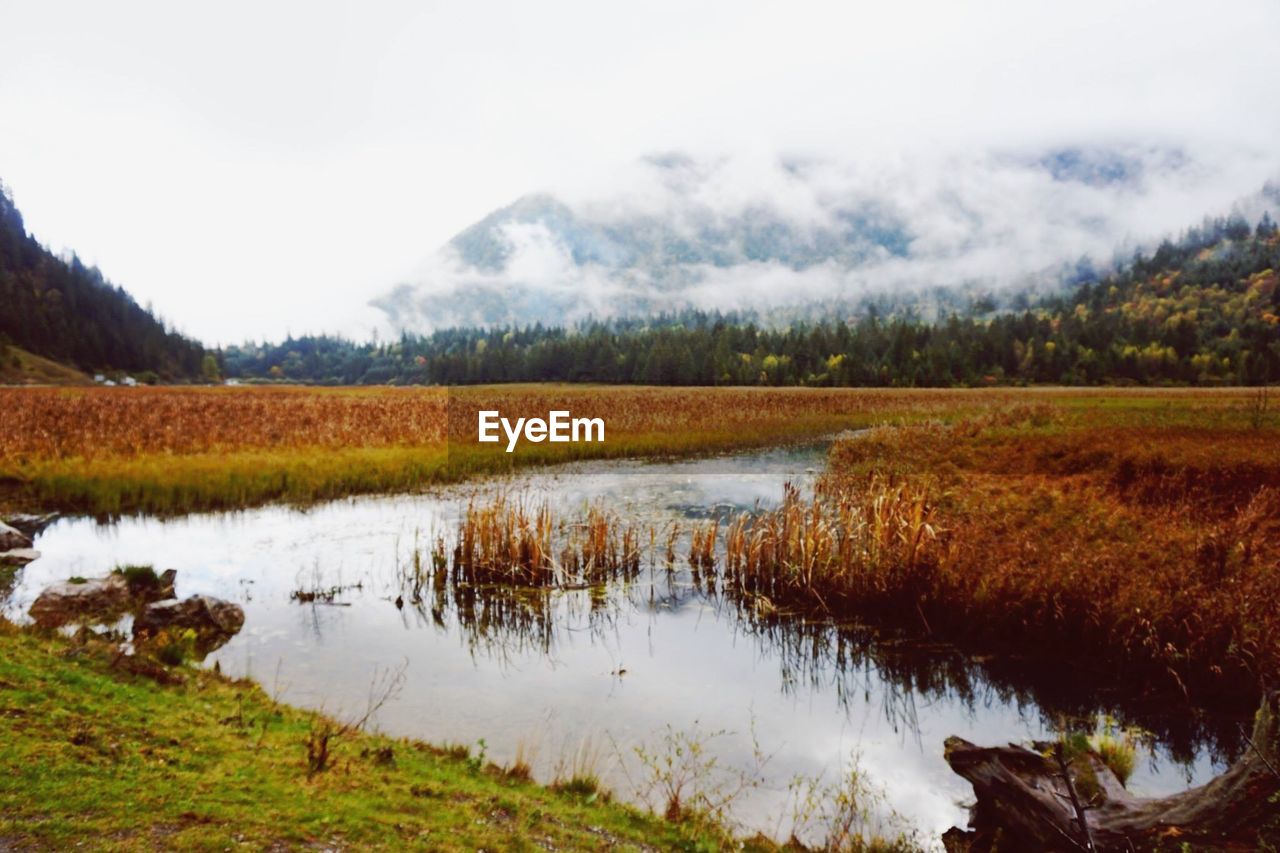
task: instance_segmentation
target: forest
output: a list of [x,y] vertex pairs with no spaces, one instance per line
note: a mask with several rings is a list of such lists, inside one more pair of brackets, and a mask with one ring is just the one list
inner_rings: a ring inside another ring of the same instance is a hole
[[280,343],[233,346],[217,353],[221,369],[227,377],[327,384],[461,384],[537,381],[597,382],[610,384],[938,387],[1046,383],[1076,385],[1257,385],[1280,379],[1280,236],[1269,214],[1254,226],[1240,216],[1208,219],[1148,254],[1137,254],[1117,272],[1080,283],[1060,294],[1035,297],[1024,309],[998,311],[993,300],[975,299],[966,308],[929,322],[908,307],[880,310],[872,301],[854,318],[777,326],[752,315],[691,312],[645,320],[596,321],[569,328],[527,327],[448,329],[424,336],[407,334],[391,342],[356,343],[329,336],[289,338]]
[[169,329],[122,288],[109,283],[98,269],[83,264],[77,256],[59,258],[27,233],[22,217],[5,186],[0,182],[0,306],[0,357],[13,357],[5,351],[11,344],[35,354],[88,371],[128,371],[145,380],[184,380],[203,376],[204,367],[212,367],[201,344]]

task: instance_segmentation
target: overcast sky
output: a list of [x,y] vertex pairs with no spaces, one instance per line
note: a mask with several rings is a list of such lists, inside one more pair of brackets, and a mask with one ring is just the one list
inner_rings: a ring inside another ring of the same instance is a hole
[[1072,2],[718,3],[668,2],[244,3],[0,2],[0,173],[38,239],[55,249],[72,248],[180,328],[211,343],[329,330],[366,337],[379,315],[364,303],[402,278],[450,236],[493,209],[535,189],[583,193],[646,152],[677,149],[705,156],[783,152],[872,161],[903,146],[922,151],[1137,141],[1215,152],[1280,153],[1279,3],[1269,0],[1230,2]]

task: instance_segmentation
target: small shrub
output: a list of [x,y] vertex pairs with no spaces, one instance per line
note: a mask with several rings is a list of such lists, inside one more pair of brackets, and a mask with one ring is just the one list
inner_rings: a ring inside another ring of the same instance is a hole
[[601,752],[590,737],[583,739],[567,757],[562,755],[557,764],[554,781],[551,786],[556,792],[583,797],[589,802],[593,802],[602,797],[607,800],[609,795],[602,785],[599,770],[601,759]]
[[593,775],[587,774],[585,775],[575,775],[567,779],[558,781],[552,786],[557,792],[591,798],[597,795],[601,789],[600,779]]
[[[337,722],[329,718],[314,714],[305,741],[307,766],[309,779],[326,770],[330,764],[333,742],[339,738],[363,731],[379,710],[398,695],[403,685],[407,662],[397,669],[375,670],[371,678],[370,690],[367,707],[363,715],[347,722]],[[374,750],[375,763],[394,763],[394,752],[389,746]]]
[[308,779],[328,769],[330,757],[330,741],[338,732],[333,724],[327,720],[319,717],[313,719],[305,741],[307,757]]
[[155,659],[168,666],[181,666],[197,657],[198,634],[192,629],[165,629],[146,641],[146,649]]
[[470,751],[466,761],[469,770],[474,773],[479,773],[486,765],[487,745],[485,740],[482,738],[477,741],[477,749],[473,752]]
[[1126,785],[1136,766],[1138,746],[1152,737],[1147,733],[1135,728],[1119,728],[1113,720],[1107,719],[1102,730],[1090,738],[1090,745],[1102,761],[1115,775],[1122,785]]
[[505,768],[504,773],[508,778],[523,781],[531,781],[533,777],[533,771],[532,767],[538,750],[537,741],[522,739],[516,743],[515,755],[511,764]]
[[396,766],[394,750],[393,746],[389,745],[372,748],[367,748],[361,751],[361,757],[370,760],[375,766],[392,767]]
[[634,751],[644,770],[645,778],[638,792],[653,810],[672,822],[689,822],[711,828],[727,828],[732,805],[744,794],[762,784],[764,765],[769,761],[755,745],[755,766],[744,768],[725,765],[709,747],[714,741],[731,735],[726,729],[705,733],[695,724],[691,731],[678,731],[668,726],[659,748],[637,746]]
[[533,777],[532,769],[528,763],[520,760],[514,761],[503,770],[504,775],[513,780],[526,781],[531,781]]
[[445,742],[440,748],[445,757],[458,761],[466,761],[470,759],[471,754],[471,750],[468,745],[457,743],[449,743]]
[[151,565],[127,565],[114,568],[112,573],[123,577],[131,595],[137,597],[160,590],[161,580]]
[[801,849],[812,849],[805,845],[805,840],[822,839],[819,849],[849,851],[912,851],[921,849],[917,832],[897,813],[886,810],[886,796],[883,790],[873,783],[862,768],[859,754],[855,751],[851,756],[850,764],[836,783],[824,784],[821,777],[797,777],[787,786],[792,798],[792,838]]

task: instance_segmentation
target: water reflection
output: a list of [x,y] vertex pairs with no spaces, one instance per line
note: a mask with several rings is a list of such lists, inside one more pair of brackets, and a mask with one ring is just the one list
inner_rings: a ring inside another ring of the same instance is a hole
[[916,717],[914,700],[946,701],[977,715],[997,705],[1035,711],[1045,729],[1080,728],[1107,714],[1123,727],[1137,727],[1152,736],[1171,763],[1192,767],[1207,754],[1224,766],[1238,758],[1246,746],[1241,734],[1251,721],[1249,714],[1191,708],[1166,696],[1133,696],[1101,675],[1072,668],[1047,668],[1040,662],[1021,660],[1012,655],[988,656],[967,654],[951,645],[887,636],[865,626],[811,621],[783,616],[762,620],[743,612],[744,629],[779,662],[781,690],[832,693],[841,704],[867,700],[873,683],[892,687],[883,691],[885,722],[910,730]]
[[[1234,721],[1134,698],[1090,672],[1035,670],[1007,657],[973,657],[947,647],[879,636],[867,627],[794,618],[725,597],[713,573],[692,570],[687,559],[691,526],[729,513],[777,504],[787,480],[806,488],[822,458],[821,449],[795,449],[671,464],[593,463],[531,473],[501,485],[572,514],[601,499],[627,519],[663,530],[647,543],[641,570],[632,576],[579,589],[522,589],[472,582],[437,571],[431,555],[437,537],[454,529],[470,498],[498,487],[484,483],[431,495],[363,498],[298,510],[277,507],[170,519],[128,518],[104,527],[88,519],[61,519],[44,532],[36,545],[45,555],[19,573],[3,610],[19,619],[43,585],[75,575],[94,576],[125,562],[178,569],[178,595],[209,594],[240,602],[246,611],[245,630],[211,657],[227,674],[256,676],[285,701],[335,712],[363,706],[371,672],[409,660],[401,699],[382,710],[377,723],[390,732],[438,741],[473,742],[483,737],[494,760],[510,761],[533,736],[543,744],[534,772],[545,779],[588,732],[619,746],[651,741],[667,727],[730,730],[715,746],[722,761],[744,766],[752,761],[752,730],[773,758],[770,782],[742,802],[740,814],[749,828],[773,831],[792,776],[834,772],[856,745],[868,774],[885,786],[893,805],[931,834],[963,821],[970,790],[942,761],[942,740],[953,733],[980,744],[1045,736],[1060,718],[1106,711],[1156,732],[1158,748],[1129,784],[1140,794],[1164,794],[1213,775],[1215,764],[1238,753]],[[607,783],[625,793],[627,778],[612,767],[599,768]],[[297,590],[335,590],[333,599],[291,600]]]

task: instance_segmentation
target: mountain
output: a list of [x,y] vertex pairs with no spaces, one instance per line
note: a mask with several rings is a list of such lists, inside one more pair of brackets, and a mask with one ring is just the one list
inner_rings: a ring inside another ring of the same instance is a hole
[[782,321],[856,315],[868,302],[886,298],[915,305],[925,318],[943,316],[949,307],[943,290],[1010,306],[1019,294],[1053,293],[1106,270],[1205,209],[1223,209],[1261,184],[1265,170],[1233,168],[1175,148],[1081,147],[923,159],[906,156],[887,162],[852,164],[812,158],[698,159],[678,152],[642,159],[614,179],[572,199],[546,193],[525,196],[462,231],[426,261],[416,275],[375,301],[397,330],[419,332],[451,327],[536,323],[565,324],[589,318],[638,317],[689,310],[767,313]]
[[[357,344],[333,338],[294,338],[278,344],[233,347],[220,353],[227,375],[333,383],[464,383],[546,381],[695,385],[940,386],[1042,383],[1086,385],[1111,384],[1265,384],[1280,378],[1280,233],[1269,213],[1263,212],[1255,224],[1241,214],[1207,220],[1100,277],[1091,277],[1059,294],[1043,296],[1017,310],[995,310],[989,302],[977,301],[931,322],[892,307],[891,301],[872,302],[857,321],[827,320],[781,327],[738,316],[692,312],[641,320],[615,320],[576,325],[448,329],[382,344]],[[1280,194],[1270,187],[1265,195],[1280,209]]]
[[[201,345],[167,328],[120,287],[111,285],[96,268],[85,266],[77,257],[59,258],[38,243],[26,230],[23,219],[6,188],[0,185],[0,317],[0,349],[13,348],[90,372],[116,370],[168,379],[192,378],[201,375],[205,353]],[[23,359],[19,352],[6,352],[2,355],[12,361],[14,370]]]

